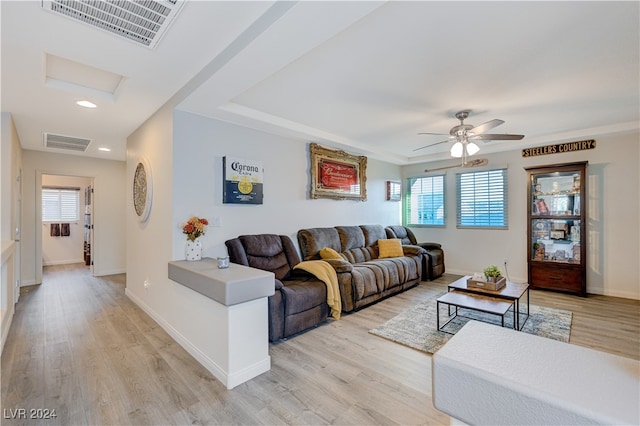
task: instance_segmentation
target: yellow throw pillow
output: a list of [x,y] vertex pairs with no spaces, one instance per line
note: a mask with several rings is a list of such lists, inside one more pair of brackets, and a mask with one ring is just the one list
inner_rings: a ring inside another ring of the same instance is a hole
[[324,259],[343,259],[343,258],[338,252],[333,249],[328,247],[325,247],[321,249],[319,253],[321,258]]
[[401,241],[400,239],[378,239],[379,254],[379,258],[401,257],[404,255],[403,252]]

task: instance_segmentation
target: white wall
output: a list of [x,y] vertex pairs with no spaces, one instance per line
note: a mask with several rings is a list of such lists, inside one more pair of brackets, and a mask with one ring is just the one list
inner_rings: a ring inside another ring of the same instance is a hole
[[[455,176],[459,169],[448,170],[446,174],[446,228],[413,228],[419,241],[439,241],[445,250],[446,271],[464,274],[481,271],[486,265],[495,264],[502,266],[504,257],[509,259],[508,271],[512,280],[527,282],[527,264],[526,259],[527,175],[524,167],[580,161],[588,161],[587,176],[588,205],[587,270],[587,292],[636,299],[640,299],[640,245],[638,236],[640,232],[640,197],[636,186],[640,180],[638,161],[640,153],[639,135],[635,133],[596,138],[598,148],[578,152],[522,158],[520,150],[480,156],[490,159],[486,169],[508,167],[509,203],[509,230],[492,230],[456,229],[456,195]],[[403,167],[403,178],[425,175],[426,163]],[[429,167],[438,167],[434,162]]]
[[[126,244],[127,294],[178,340],[179,336],[172,332],[175,322],[181,319],[180,313],[176,306],[181,297],[181,289],[168,279],[168,261],[172,260],[173,216],[173,186],[172,182],[173,170],[172,166],[173,146],[173,115],[170,108],[164,107],[153,116],[127,139],[127,191],[125,215],[126,227]],[[147,221],[140,224],[135,213],[131,196],[132,181],[137,163],[142,157],[147,160],[151,170],[153,196],[151,209]],[[146,290],[143,285],[146,279],[151,286]],[[196,191],[197,187],[193,186],[186,191]]]
[[94,275],[99,276],[125,272],[126,258],[125,254],[126,240],[125,228],[126,188],[126,163],[121,161],[106,160],[27,150],[23,151],[23,203],[22,268],[22,286],[41,283],[42,246],[41,205],[40,195],[42,174],[77,176],[93,178],[94,186],[93,210],[94,216],[94,243],[92,249],[94,264]]
[[49,175],[42,175],[42,186],[80,188],[79,195],[80,208],[78,221],[70,222],[70,235],[66,237],[50,235],[50,223],[42,223],[42,257],[44,266],[66,264],[84,262],[84,234],[85,190],[91,183],[91,178],[69,176]]
[[[291,140],[208,118],[177,111],[175,117],[174,179],[173,254],[174,259],[184,259],[184,237],[177,225],[193,215],[203,216],[209,219],[220,217],[221,228],[210,227],[208,233],[202,239],[205,256],[212,257],[226,254],[225,240],[244,234],[273,233],[289,235],[297,245],[296,231],[303,228],[343,225],[376,224],[388,225],[400,223],[400,202],[385,202],[386,180],[400,180],[400,167],[371,159],[367,163],[367,201],[316,199],[309,199],[310,165],[308,142]],[[246,205],[226,204],[222,203],[222,156],[229,156],[262,162],[264,170],[264,201],[262,205]]]
[[16,234],[16,228],[20,228],[20,206],[22,197],[20,180],[22,165],[22,150],[17,132],[11,114],[7,112],[1,112],[0,152],[0,197],[1,201],[0,220],[1,262],[0,274],[1,278],[0,297],[0,351],[2,350],[11,325],[14,312],[14,307],[19,298],[19,286],[21,281],[20,270],[20,236]]
[[13,240],[15,237],[15,227],[19,225],[20,221],[16,213],[16,206],[21,198],[19,177],[22,166],[22,151],[18,135],[11,114],[7,112],[1,112],[1,132],[0,169],[0,192],[2,195],[2,201],[0,209],[0,240],[5,241]]

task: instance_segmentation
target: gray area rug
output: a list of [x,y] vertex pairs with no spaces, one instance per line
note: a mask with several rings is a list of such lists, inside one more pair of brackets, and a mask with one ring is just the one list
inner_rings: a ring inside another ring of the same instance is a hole
[[[369,331],[370,333],[413,348],[432,354],[448,341],[453,335],[436,329],[436,298],[423,302],[405,311],[376,328]],[[572,313],[569,311],[531,305],[531,311],[522,331],[528,333],[564,342],[569,342]],[[444,328],[451,333],[455,333],[472,318],[495,324],[500,327],[500,318],[495,315],[481,313],[465,309],[459,309],[459,315]],[[513,315],[509,312],[505,317],[505,327],[513,328]],[[441,325],[447,321],[446,306],[442,303],[440,317]],[[526,306],[524,302],[520,307],[521,311],[526,310]]]

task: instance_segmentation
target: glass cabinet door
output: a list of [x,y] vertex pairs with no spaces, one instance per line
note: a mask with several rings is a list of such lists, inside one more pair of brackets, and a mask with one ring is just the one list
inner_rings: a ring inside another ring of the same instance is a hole
[[557,172],[532,176],[532,186],[533,202],[531,206],[533,216],[539,215],[543,216],[547,215],[556,216],[580,216],[580,196],[581,180],[579,172]]
[[580,235],[580,220],[537,219],[532,219],[531,230],[531,240],[533,245],[531,253],[532,260],[561,262],[572,263],[580,263],[581,260],[580,255],[581,242]]
[[581,197],[581,175],[579,170],[570,171],[557,171],[531,175],[531,192],[532,196],[531,209],[531,228],[530,242],[532,243],[531,260],[567,263],[581,263]]

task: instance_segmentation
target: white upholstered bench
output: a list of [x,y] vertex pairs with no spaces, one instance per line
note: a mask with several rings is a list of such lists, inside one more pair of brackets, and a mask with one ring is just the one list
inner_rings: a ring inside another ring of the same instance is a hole
[[471,320],[439,350],[432,357],[434,406],[459,421],[470,424],[507,424],[511,425],[532,424],[558,425],[589,424],[640,425],[640,361],[635,360]]

